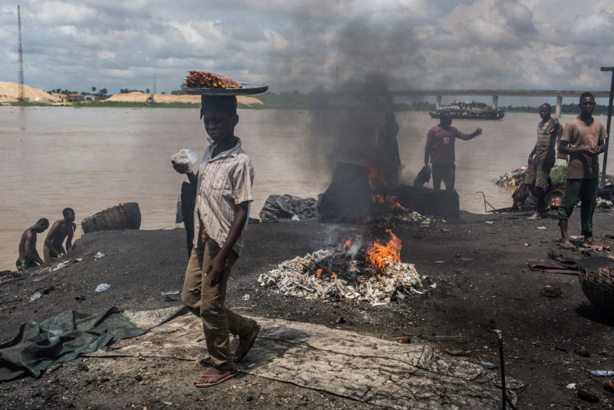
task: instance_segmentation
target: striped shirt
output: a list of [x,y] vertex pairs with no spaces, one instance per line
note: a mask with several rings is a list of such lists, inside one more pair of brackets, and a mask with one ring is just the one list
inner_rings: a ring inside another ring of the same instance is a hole
[[559,123],[555,118],[551,118],[547,121],[541,121],[537,127],[537,142],[535,148],[535,158],[539,160],[544,160],[548,157],[554,158],[555,154],[555,143],[560,127]]
[[[245,202],[253,202],[252,187],[254,176],[254,170],[248,156],[241,148],[241,141],[237,137],[237,144],[232,148],[219,154],[212,159],[212,154],[216,144],[212,143],[207,149],[204,154],[199,168],[195,211],[194,212],[194,246],[197,246],[197,242],[201,233],[201,223],[207,235],[217,242],[220,247],[225,243],[232,223],[235,217],[235,205]],[[239,255],[243,246],[243,239],[245,226],[233,248]]]

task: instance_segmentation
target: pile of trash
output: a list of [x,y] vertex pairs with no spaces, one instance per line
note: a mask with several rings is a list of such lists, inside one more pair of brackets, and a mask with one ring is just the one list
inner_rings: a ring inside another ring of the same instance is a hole
[[503,176],[499,177],[499,179],[495,181],[496,184],[505,187],[515,187],[521,184],[524,179],[526,173],[527,165],[522,167],[514,170],[507,173]]
[[[384,274],[369,277],[363,280],[349,280],[337,275],[330,278],[321,278],[312,274],[305,268],[310,264],[319,262],[334,254],[328,250],[320,250],[307,255],[282,262],[277,268],[259,276],[258,281],[263,287],[276,287],[278,292],[287,295],[309,299],[327,298],[336,299],[346,299],[370,303],[374,306],[385,305],[396,299],[403,299],[410,294],[424,294],[422,281],[428,277],[419,275],[413,264],[394,262],[388,263],[384,270]],[[437,284],[431,284],[432,289]]]
[[596,208],[609,209],[610,209],[614,208],[614,202],[600,197],[597,197],[596,200]]
[[302,198],[286,194],[287,195],[270,195],[267,199],[259,214],[261,222],[277,222],[281,219],[289,219],[296,220],[312,218],[319,215],[317,200],[313,198]]
[[432,216],[423,215],[415,211],[402,207],[400,208],[396,208],[389,212],[381,212],[372,214],[368,219],[367,223],[390,226],[409,224],[414,224],[429,225],[436,222],[445,222],[444,219]]

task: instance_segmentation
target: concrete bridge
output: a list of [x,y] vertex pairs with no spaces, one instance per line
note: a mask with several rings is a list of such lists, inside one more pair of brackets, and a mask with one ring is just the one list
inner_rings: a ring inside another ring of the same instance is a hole
[[[437,109],[441,107],[441,96],[492,96],[492,107],[497,109],[498,99],[499,96],[514,96],[537,97],[556,97],[556,108],[555,113],[556,117],[560,117],[563,97],[573,97],[577,101],[580,95],[585,91],[565,90],[477,90],[473,89],[463,90],[447,90],[442,89],[438,90],[410,90],[394,91],[390,93],[396,96],[435,96]],[[611,91],[589,91],[597,98],[609,98]]]

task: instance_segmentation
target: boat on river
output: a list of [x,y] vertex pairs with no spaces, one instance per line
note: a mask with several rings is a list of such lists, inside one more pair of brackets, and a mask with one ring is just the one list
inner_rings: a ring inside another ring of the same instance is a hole
[[430,116],[433,118],[439,118],[442,112],[448,112],[452,119],[481,119],[496,120],[504,118],[504,111],[498,108],[493,108],[484,103],[473,102],[469,103],[456,103],[441,107],[435,111],[429,112]]

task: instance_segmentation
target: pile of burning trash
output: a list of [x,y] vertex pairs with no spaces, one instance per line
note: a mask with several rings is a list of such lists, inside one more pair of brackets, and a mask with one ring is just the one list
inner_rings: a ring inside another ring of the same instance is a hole
[[371,215],[367,218],[366,223],[393,227],[397,225],[410,224],[417,224],[428,225],[434,222],[446,222],[443,218],[431,216],[423,215],[413,210],[407,208],[400,204],[395,195],[373,195],[372,211]]
[[496,184],[505,187],[515,187],[521,184],[524,179],[526,173],[527,165],[522,167],[514,170],[507,173],[503,176],[499,177],[499,179],[495,181]]
[[427,278],[418,274],[413,264],[402,263],[400,257],[401,241],[391,230],[386,230],[391,239],[385,245],[378,240],[366,242],[360,233],[355,233],[335,250],[321,250],[283,262],[275,269],[260,275],[258,280],[262,287],[276,287],[281,294],[312,299],[321,298],[344,299],[368,302],[375,306],[387,304],[396,299],[402,299],[411,293],[424,294],[422,281]]

